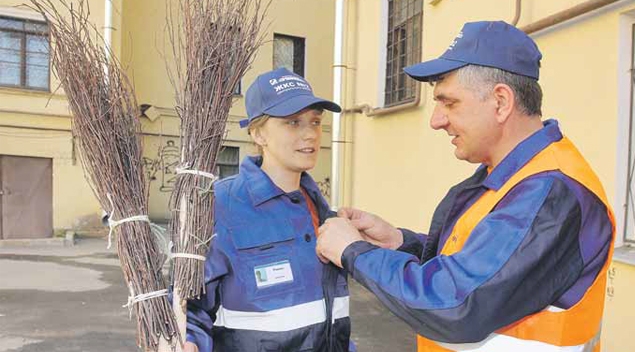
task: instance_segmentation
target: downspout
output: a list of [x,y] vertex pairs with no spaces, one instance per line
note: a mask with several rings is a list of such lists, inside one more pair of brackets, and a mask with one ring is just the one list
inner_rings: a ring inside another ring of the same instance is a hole
[[[103,36],[104,42],[104,53],[107,61],[110,59],[112,52],[112,43],[113,11],[113,7],[112,0],[104,0],[105,11],[104,26],[104,32]],[[109,78],[109,68],[108,64],[104,64],[104,68],[105,78],[108,82]]]
[[[333,71],[333,101],[340,106],[342,105],[342,83],[344,66],[343,61],[343,55],[344,13],[344,0],[336,0],[335,7],[335,27]],[[340,179],[341,159],[340,154],[343,141],[341,131],[342,113],[333,113],[332,130],[331,191],[331,209],[338,209],[340,206]]]
[[111,51],[112,43],[112,38],[113,16],[112,18],[113,11],[113,7],[112,0],[104,0],[105,10],[104,33],[104,39],[106,52]]
[[526,33],[530,34],[556,25],[574,18],[622,0],[590,0],[565,10],[561,11],[537,21],[519,28]]
[[521,10],[521,1],[523,0],[516,0],[515,9],[515,15],[511,23],[509,23],[513,26],[517,26],[518,22],[520,18]]
[[365,104],[357,105],[350,109],[345,110],[344,113],[362,113],[369,117],[386,115],[401,111],[410,109],[419,106],[421,99],[421,84],[417,83],[415,86],[415,97],[412,101],[394,106],[378,108],[380,107],[373,108],[370,104]]

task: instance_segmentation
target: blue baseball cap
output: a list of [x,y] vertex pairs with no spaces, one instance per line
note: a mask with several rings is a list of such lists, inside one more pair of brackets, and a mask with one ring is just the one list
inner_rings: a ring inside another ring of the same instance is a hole
[[314,96],[311,86],[304,78],[292,72],[285,68],[281,68],[259,75],[246,91],[245,102],[248,117],[240,121],[241,128],[248,126],[251,121],[256,118],[265,114],[274,117],[285,117],[296,113],[312,105],[317,104],[327,110],[334,112],[341,112],[341,107],[336,103]]
[[405,73],[417,80],[427,82],[441,75],[471,64],[496,68],[516,74],[525,76],[538,80],[539,76],[540,61],[542,56],[536,44],[528,35],[517,28],[502,21],[467,22],[443,55],[436,59],[420,63],[404,68]]

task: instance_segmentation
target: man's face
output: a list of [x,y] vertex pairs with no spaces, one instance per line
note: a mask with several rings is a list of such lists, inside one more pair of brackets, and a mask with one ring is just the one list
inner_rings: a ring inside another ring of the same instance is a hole
[[434,91],[435,108],[430,120],[430,125],[434,130],[444,129],[452,139],[451,143],[456,147],[455,156],[459,159],[474,163],[484,163],[491,166],[492,154],[502,136],[500,126],[496,120],[497,103],[492,94],[482,97],[459,82],[456,72],[452,72],[435,84]]

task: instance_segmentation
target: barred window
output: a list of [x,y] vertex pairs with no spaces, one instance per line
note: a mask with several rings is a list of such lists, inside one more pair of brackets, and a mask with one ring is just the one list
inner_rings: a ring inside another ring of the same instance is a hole
[[627,187],[625,210],[625,221],[624,225],[625,237],[625,241],[631,243],[635,242],[635,25],[633,25],[631,29],[631,46],[632,44],[630,63],[631,67],[630,71],[631,77],[631,82],[630,86],[631,92],[629,128],[629,139],[628,162]]
[[22,19],[18,19],[0,16],[0,86],[45,90],[49,90],[49,40],[48,25],[45,23]]
[[223,146],[219,155],[216,162],[216,169],[215,174],[221,179],[231,176],[238,173],[239,169],[239,147]]
[[284,67],[301,76],[304,76],[305,52],[305,39],[303,38],[279,34],[274,34],[273,51],[273,69]]
[[388,22],[387,45],[386,72],[384,106],[391,106],[406,103],[414,100],[416,91],[416,81],[408,77],[403,71],[404,67],[420,62],[421,58],[421,44],[423,0],[388,0]]

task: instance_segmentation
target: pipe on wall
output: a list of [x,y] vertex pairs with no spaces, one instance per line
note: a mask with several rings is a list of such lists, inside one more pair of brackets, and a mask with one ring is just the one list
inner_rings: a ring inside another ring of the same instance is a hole
[[590,0],[585,2],[584,2],[565,10],[561,11],[537,21],[519,28],[526,33],[529,34],[548,28],[574,18],[617,2],[621,0]]
[[[333,79],[333,101],[340,106],[342,105],[342,86],[344,66],[343,64],[344,26],[344,0],[336,0],[335,7],[335,25]],[[342,121],[342,113],[333,113],[332,130],[332,149],[331,172],[331,208],[336,209],[340,207],[340,172],[342,160],[341,161],[342,131],[341,127]]]

